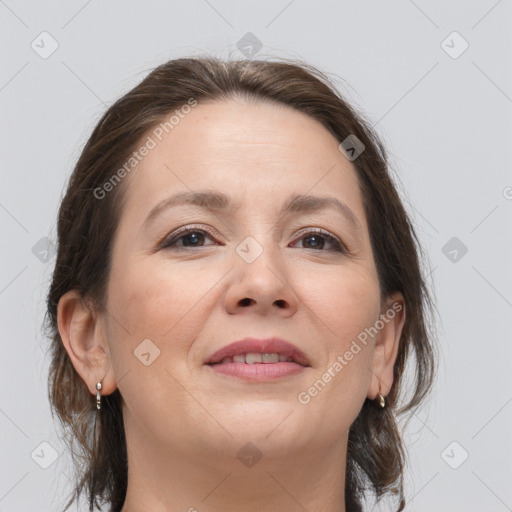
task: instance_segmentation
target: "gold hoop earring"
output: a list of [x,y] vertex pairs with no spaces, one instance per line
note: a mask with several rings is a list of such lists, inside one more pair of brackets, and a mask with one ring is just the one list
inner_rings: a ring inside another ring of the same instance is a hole
[[379,404],[381,408],[385,408],[386,406],[386,402],[385,398],[381,393],[381,385],[379,381],[379,392],[378,396],[379,398]]
[[101,406],[101,399],[100,390],[102,389],[102,385],[100,380],[99,382],[96,383],[96,391],[97,389],[96,398],[96,404],[97,410],[100,410]]

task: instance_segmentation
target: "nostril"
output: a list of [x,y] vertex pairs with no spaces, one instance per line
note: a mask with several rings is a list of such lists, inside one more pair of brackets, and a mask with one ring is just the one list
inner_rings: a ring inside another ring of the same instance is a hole
[[286,304],[284,300],[279,300],[275,301],[275,304],[279,307],[283,308],[287,305]]
[[246,306],[250,305],[253,301],[253,300],[249,298],[245,298],[241,300],[240,303],[242,306]]

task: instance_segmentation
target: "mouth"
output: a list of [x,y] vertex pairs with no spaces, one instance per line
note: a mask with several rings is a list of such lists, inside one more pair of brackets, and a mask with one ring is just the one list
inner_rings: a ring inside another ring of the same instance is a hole
[[307,357],[299,348],[287,341],[277,338],[260,339],[252,338],[247,338],[228,345],[218,350],[205,360],[204,364],[212,368],[215,372],[244,379],[255,380],[269,380],[298,374],[311,366]]
[[233,363],[256,364],[273,364],[281,362],[292,362],[300,364],[291,357],[283,354],[275,353],[266,353],[251,352],[243,354],[238,354],[231,357],[229,356],[224,357],[219,363],[209,363],[212,364],[226,364]]

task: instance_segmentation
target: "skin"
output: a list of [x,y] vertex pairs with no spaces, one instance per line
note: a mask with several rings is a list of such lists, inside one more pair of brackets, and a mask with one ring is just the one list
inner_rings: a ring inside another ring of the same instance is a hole
[[[121,390],[129,460],[128,490],[123,512],[155,511],[305,511],[344,512],[344,485],[348,431],[367,397],[376,399],[380,385],[385,396],[390,388],[405,312],[402,296],[381,297],[360,190],[353,164],[339,151],[336,139],[317,121],[288,107],[235,99],[198,105],[146,156],[125,182],[126,200],[114,242],[105,313],[93,310],[72,290],[61,298],[58,311],[59,329],[72,363],[94,396],[96,382],[102,380],[102,395]],[[277,336],[293,342],[305,352],[312,366],[300,374],[271,382],[249,382],[218,374],[203,364],[206,357],[224,345],[247,336]],[[393,317],[307,405],[299,403],[297,395],[308,390],[366,328],[372,326],[394,301],[403,309]],[[149,212],[161,201],[178,192],[195,192],[206,189],[225,192],[240,206],[229,214],[186,204],[166,210],[144,225]],[[334,209],[279,216],[280,206],[293,194],[335,197],[347,205],[361,224],[358,229]],[[177,243],[180,247],[159,248],[160,241],[184,225],[213,231],[196,241],[197,247],[183,247],[183,237]],[[264,252],[250,264],[235,249],[248,235],[257,240]],[[151,339],[161,354],[147,367],[133,353],[144,339]],[[243,464],[236,454],[249,441],[262,456],[251,468]],[[341,253],[328,239],[311,239],[310,228],[320,228],[342,241],[349,250]]]

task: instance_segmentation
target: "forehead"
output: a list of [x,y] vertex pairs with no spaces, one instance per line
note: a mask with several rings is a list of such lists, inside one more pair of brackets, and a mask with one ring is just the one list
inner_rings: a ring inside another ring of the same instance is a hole
[[140,216],[150,210],[154,204],[177,191],[193,192],[203,188],[218,189],[230,195],[239,195],[244,202],[256,201],[261,205],[261,199],[277,200],[280,195],[315,193],[340,196],[362,215],[356,172],[352,164],[339,150],[337,141],[322,124],[309,116],[288,106],[234,99],[198,104],[187,113],[173,119],[165,131],[161,125],[147,133],[143,141],[150,137],[154,146],[138,164],[135,173],[130,175],[125,206]]

